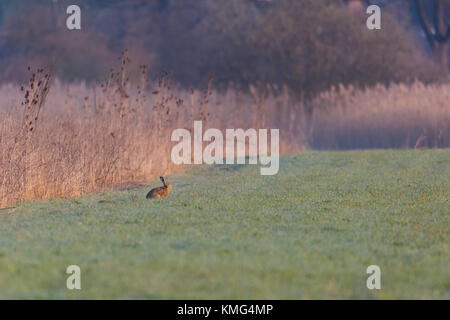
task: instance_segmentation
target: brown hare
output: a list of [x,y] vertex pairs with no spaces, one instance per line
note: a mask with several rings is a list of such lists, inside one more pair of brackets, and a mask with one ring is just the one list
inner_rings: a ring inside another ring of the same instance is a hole
[[160,179],[162,181],[163,185],[162,187],[158,187],[151,190],[150,191],[147,195],[146,198],[148,199],[165,198],[169,195],[171,187],[171,184],[166,184],[164,177],[161,176]]

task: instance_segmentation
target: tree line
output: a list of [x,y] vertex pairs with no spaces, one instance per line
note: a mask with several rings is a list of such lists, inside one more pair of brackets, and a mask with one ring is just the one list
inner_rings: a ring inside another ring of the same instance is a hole
[[[216,86],[225,88],[231,85],[245,89],[251,84],[286,85],[295,92],[308,97],[337,84],[367,86],[377,83],[406,82],[419,79],[425,82],[440,81],[448,74],[448,50],[450,34],[449,18],[450,0],[399,0],[383,1],[347,0],[338,1],[288,0],[267,1],[255,0],[191,0],[79,1],[83,12],[83,29],[79,32],[71,32],[65,29],[65,9],[70,0],[37,0],[32,2],[24,0],[7,0],[0,3],[0,65],[3,71],[0,81],[23,81],[25,74],[24,66],[28,64],[47,64],[53,53],[57,57],[56,76],[68,81],[79,79],[94,81],[101,79],[116,62],[117,56],[124,48],[128,48],[132,57],[140,63],[148,63],[154,72],[165,70],[172,71],[174,79],[184,86],[200,87],[206,84],[209,76],[214,76]],[[370,31],[365,28],[365,10],[350,10],[359,2],[362,8],[373,2],[383,7],[383,30]]]

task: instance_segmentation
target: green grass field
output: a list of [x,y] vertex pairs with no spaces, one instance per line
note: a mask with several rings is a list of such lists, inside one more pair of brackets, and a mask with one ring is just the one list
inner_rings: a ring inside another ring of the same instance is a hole
[[[12,212],[0,211],[0,298],[59,298],[63,299],[106,298],[183,299],[187,298],[330,299],[450,298],[450,150],[392,151],[308,152],[282,158],[279,174],[275,176],[259,176],[259,166],[232,166],[198,167],[184,174],[168,176],[174,188],[170,197],[163,200],[145,200],[147,189],[109,192],[70,200],[55,200],[23,204]],[[366,286],[366,267],[373,264],[380,266],[382,290],[368,290]],[[81,266],[81,290],[66,289],[66,267],[73,264]]]

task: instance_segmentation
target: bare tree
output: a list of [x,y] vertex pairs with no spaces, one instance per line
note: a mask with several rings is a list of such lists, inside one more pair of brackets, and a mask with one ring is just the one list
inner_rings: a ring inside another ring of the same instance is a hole
[[419,16],[421,25],[430,44],[438,60],[447,74],[449,69],[448,56],[448,52],[450,36],[450,25],[448,21],[446,21],[446,17],[450,8],[446,8],[446,4],[449,3],[442,0],[433,0],[433,14],[430,20],[428,16],[427,11],[422,0],[415,0],[416,9]]

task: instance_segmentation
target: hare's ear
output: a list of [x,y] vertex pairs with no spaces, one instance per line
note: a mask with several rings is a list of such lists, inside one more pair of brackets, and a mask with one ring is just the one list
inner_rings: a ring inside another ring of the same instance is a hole
[[166,186],[166,184],[164,178],[165,177],[160,176],[160,180],[161,180],[164,186]]

